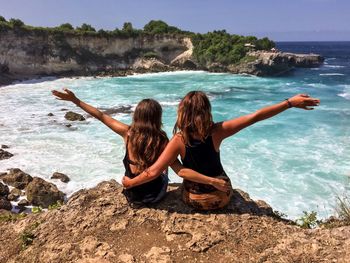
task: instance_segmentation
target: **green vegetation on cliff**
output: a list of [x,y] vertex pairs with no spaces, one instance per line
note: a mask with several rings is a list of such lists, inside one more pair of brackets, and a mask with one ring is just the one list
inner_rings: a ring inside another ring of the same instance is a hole
[[245,47],[245,44],[249,44],[255,46],[255,49],[260,50],[268,50],[275,46],[274,42],[267,38],[259,39],[253,36],[242,36],[229,34],[224,30],[220,31],[215,31],[204,34],[197,34],[192,37],[192,41],[194,46],[194,52],[193,54],[195,58],[201,65],[205,65],[209,63],[217,62],[226,65],[236,63],[246,56],[246,54],[250,47]]
[[[200,34],[182,30],[176,27],[169,25],[163,21],[159,20],[152,20],[145,25],[143,29],[135,29],[130,21],[124,23],[122,29],[108,30],[101,29],[97,31],[93,26],[85,23],[80,26],[75,28],[70,23],[65,23],[53,28],[47,27],[35,27],[24,24],[21,20],[11,18],[8,22],[4,17],[0,16],[0,32],[8,30],[15,30],[15,32],[22,33],[53,34],[55,40],[59,39],[61,44],[65,44],[64,40],[66,35],[88,36],[106,37],[104,38],[117,37],[121,37],[130,38],[128,37],[170,35],[182,37],[190,37],[194,46],[193,57],[201,67],[206,67],[213,63],[219,63],[223,65],[227,65],[249,60],[249,57],[246,56],[247,52],[253,48],[257,50],[268,50],[275,46],[275,43],[267,38],[259,39],[253,36],[244,36],[229,34],[224,30],[209,32],[205,34]],[[150,50],[150,54],[144,54],[144,57],[155,57],[154,52]]]

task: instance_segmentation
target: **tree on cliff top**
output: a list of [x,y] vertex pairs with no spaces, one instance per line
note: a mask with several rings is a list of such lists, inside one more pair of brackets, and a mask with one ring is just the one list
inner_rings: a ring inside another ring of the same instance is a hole
[[133,30],[134,30],[131,22],[125,22],[123,25],[122,31],[129,32],[133,32]]
[[144,31],[150,33],[154,34],[169,33],[180,33],[183,32],[179,29],[173,26],[169,26],[168,24],[163,21],[159,20],[151,20],[151,21],[143,27]]
[[24,22],[19,19],[16,19],[12,18],[9,20],[9,24],[14,27],[20,27],[24,26]]
[[0,22],[7,22],[7,21],[4,17],[0,15]]
[[63,24],[62,24],[56,28],[63,30],[64,31],[74,30],[74,27],[69,23],[65,23]]
[[77,27],[76,29],[77,31],[86,32],[96,32],[95,28],[88,24],[84,23],[80,26],[82,27]]

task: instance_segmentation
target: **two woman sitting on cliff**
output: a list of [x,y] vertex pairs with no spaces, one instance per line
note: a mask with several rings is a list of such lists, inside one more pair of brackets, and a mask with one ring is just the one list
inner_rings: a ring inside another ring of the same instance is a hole
[[[159,201],[165,194],[168,180],[166,171],[169,165],[180,176],[184,178],[182,190],[182,197],[184,202],[198,209],[207,210],[221,208],[229,203],[232,192],[230,180],[224,171],[220,159],[220,146],[223,140],[233,135],[243,129],[257,122],[274,116],[292,107],[310,110],[321,102],[305,94],[301,94],[274,105],[259,110],[254,113],[230,120],[217,123],[213,122],[210,103],[208,97],[202,91],[191,91],[179,103],[177,120],[174,129],[174,135],[169,144],[165,133],[161,128],[161,107],[158,102],[151,99],[142,100],[138,105],[135,110],[131,126],[122,123],[101,112],[95,108],[81,101],[70,91],[66,89],[64,93],[53,90],[53,94],[61,99],[71,101],[96,118],[100,120],[117,133],[123,137],[126,147],[126,154],[124,159],[125,175],[122,182],[126,189],[125,194],[130,202],[136,201],[146,203]],[[177,158],[180,154],[182,165]]]

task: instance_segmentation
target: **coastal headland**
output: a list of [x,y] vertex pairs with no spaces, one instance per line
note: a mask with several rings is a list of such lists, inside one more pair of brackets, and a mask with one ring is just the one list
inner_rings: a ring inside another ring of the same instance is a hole
[[123,76],[135,73],[158,72],[181,70],[203,70],[211,72],[222,72],[263,76],[275,76],[284,74],[296,67],[317,67],[323,63],[323,57],[316,54],[295,54],[280,52],[274,48],[274,42],[266,38],[261,39],[251,36],[246,37],[228,34],[225,30],[210,32],[206,34],[197,34],[172,27],[161,21],[152,21],[141,30],[126,27],[121,30],[107,31],[101,30],[97,32],[90,28],[76,30],[62,26],[55,28],[37,28],[14,22],[0,21],[0,85],[5,85],[17,80],[31,79],[46,76]]

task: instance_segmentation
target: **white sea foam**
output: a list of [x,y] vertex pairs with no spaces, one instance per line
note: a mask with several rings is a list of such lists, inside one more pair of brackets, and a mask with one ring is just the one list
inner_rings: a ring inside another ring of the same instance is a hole
[[338,65],[331,65],[327,64],[322,67],[329,68],[343,68],[346,66]]
[[338,73],[322,73],[318,75],[322,76],[343,76],[346,74]]
[[344,98],[348,100],[350,100],[350,93],[341,93],[337,94],[337,95]]

